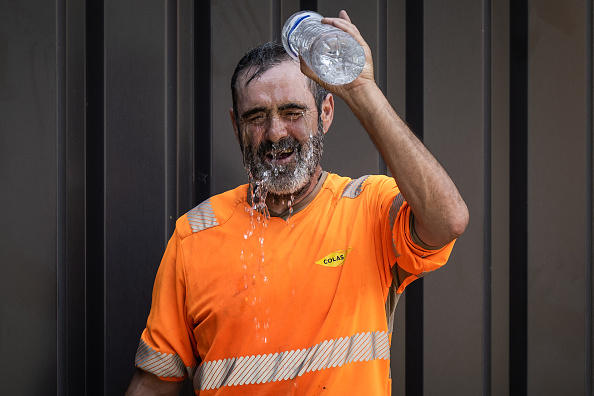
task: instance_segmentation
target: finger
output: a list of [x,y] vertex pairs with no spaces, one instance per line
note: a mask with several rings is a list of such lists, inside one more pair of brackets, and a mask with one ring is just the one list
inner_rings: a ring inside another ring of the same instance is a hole
[[341,18],[324,18],[321,23],[326,23],[345,31],[352,35],[356,34],[360,35],[358,28],[349,20]]
[[365,48],[367,44],[361,34],[357,27],[353,24],[344,19],[338,18],[325,18],[322,22],[329,24],[346,32],[353,36],[358,43]]
[[339,13],[339,18],[343,19],[351,23],[351,19],[350,18],[345,10],[341,10]]

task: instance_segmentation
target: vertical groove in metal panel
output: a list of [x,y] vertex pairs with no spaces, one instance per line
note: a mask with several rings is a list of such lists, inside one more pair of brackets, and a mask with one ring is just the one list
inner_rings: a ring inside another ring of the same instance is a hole
[[[419,139],[423,140],[424,92],[424,1],[412,0],[406,0],[406,120]],[[423,279],[419,279],[407,286],[405,305],[405,366],[406,378],[405,389],[406,395],[423,395],[424,381],[424,346],[423,333],[424,319],[423,298],[424,294]]]
[[[377,7],[377,13],[378,29],[377,33],[378,39],[378,46],[376,59],[377,61],[377,82],[379,87],[387,97],[387,19],[388,15],[387,8],[387,0],[378,0]],[[378,154],[378,172],[381,174],[387,174],[387,165],[382,156]]]
[[423,129],[424,119],[424,13],[424,1],[408,0],[406,2],[406,107],[406,120],[418,138],[423,141],[424,133]]
[[195,133],[194,102],[195,93],[194,88],[194,46],[194,0],[179,0],[177,7],[178,42],[177,47],[177,120],[177,170],[176,213],[175,217],[179,217],[196,205],[194,173],[194,165],[195,161],[194,148]]
[[317,13],[318,7],[318,1],[316,0],[300,0],[300,10],[305,10],[316,11]]
[[282,9],[281,0],[271,0],[271,37],[272,41],[281,42],[281,32],[283,23],[281,13]]
[[593,78],[594,69],[593,64],[593,48],[594,44],[593,31],[593,21],[594,15],[592,1],[586,1],[586,111],[586,184],[585,255],[585,289],[586,293],[585,300],[585,395],[593,395],[593,389],[594,373],[592,368],[593,350],[593,294],[592,290],[593,286],[593,259],[592,255],[593,217],[593,168],[594,164],[593,157],[593,107],[594,105],[593,94],[594,85]]
[[165,193],[164,246],[166,246],[168,239],[173,232],[177,215],[177,130],[177,0],[167,0],[165,7],[165,79],[165,129],[164,127],[165,167]]
[[104,99],[104,0],[86,0],[86,97],[87,103],[85,141],[86,158],[85,162],[86,172],[86,327],[86,395],[103,395],[105,391],[105,248],[105,157]]
[[527,339],[527,271],[528,267],[527,246],[528,220],[527,215],[528,203],[528,63],[528,0],[510,1],[510,229],[509,272],[510,276],[509,293],[509,379],[509,395],[527,395],[528,364]]
[[491,207],[491,103],[491,77],[492,73],[491,66],[492,39],[491,24],[491,0],[484,0],[483,7],[483,96],[484,128],[484,167],[483,171],[484,183],[484,201],[483,205],[484,217],[483,277],[483,352],[482,356],[483,396],[491,396],[491,342],[492,336],[491,331],[492,327],[491,278]]
[[211,194],[212,166],[212,104],[211,100],[212,96],[211,51],[211,1],[194,3],[194,88],[194,120],[195,135],[194,156],[194,179],[196,204],[208,198]]
[[56,194],[56,242],[57,310],[57,362],[56,366],[57,390],[58,394],[67,394],[68,376],[68,341],[67,279],[66,230],[66,125],[66,83],[67,79],[66,72],[66,46],[67,42],[66,33],[66,0],[56,0],[56,7],[56,127],[56,179],[57,183]]

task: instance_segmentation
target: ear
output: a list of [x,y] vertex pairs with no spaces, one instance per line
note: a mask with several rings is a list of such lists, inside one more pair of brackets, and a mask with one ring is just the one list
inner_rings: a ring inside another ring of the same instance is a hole
[[334,110],[334,103],[333,96],[330,92],[324,100],[322,104],[322,111],[321,118],[323,123],[323,127],[324,135],[328,131],[333,120]]

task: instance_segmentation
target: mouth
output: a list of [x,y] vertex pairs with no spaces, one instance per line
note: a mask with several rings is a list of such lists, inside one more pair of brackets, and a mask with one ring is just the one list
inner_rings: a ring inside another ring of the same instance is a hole
[[266,153],[265,157],[268,162],[281,164],[290,161],[295,154],[294,148],[286,148],[281,150],[271,151]]

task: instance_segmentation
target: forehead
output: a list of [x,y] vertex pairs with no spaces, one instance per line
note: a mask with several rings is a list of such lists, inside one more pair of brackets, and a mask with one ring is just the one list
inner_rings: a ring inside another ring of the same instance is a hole
[[[273,107],[278,104],[287,103],[301,103],[311,106],[315,106],[315,102],[309,86],[308,79],[300,70],[298,62],[292,61],[286,61],[271,68],[252,80],[246,86],[245,79],[245,75],[241,77],[238,85],[237,106],[240,113],[248,109],[256,107]],[[250,75],[249,70],[246,75]]]

